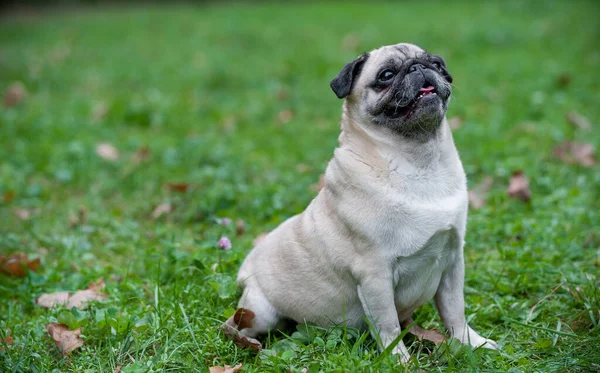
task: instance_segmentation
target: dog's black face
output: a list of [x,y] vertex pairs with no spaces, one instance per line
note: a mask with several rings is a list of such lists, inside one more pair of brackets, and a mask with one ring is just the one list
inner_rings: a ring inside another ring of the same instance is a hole
[[451,92],[452,77],[448,72],[444,61],[441,57],[430,54],[415,46],[408,44],[400,44],[395,46],[385,47],[363,55],[347,65],[330,84],[339,98],[348,96],[349,105],[359,105],[363,117],[375,125],[384,126],[407,137],[425,139],[433,135],[440,126],[446,112]]

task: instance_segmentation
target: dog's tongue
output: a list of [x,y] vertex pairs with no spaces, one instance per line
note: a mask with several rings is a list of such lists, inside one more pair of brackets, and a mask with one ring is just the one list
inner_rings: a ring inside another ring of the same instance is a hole
[[420,92],[430,92],[434,90],[436,88],[433,86],[430,86],[426,87],[420,88]]

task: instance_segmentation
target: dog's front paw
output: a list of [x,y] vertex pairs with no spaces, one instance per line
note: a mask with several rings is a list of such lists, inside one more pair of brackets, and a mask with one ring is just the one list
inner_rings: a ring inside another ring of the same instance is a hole
[[478,345],[473,345],[473,347],[480,347],[489,349],[498,350],[499,348],[498,343],[490,339],[484,338],[483,337],[484,342],[482,344]]
[[485,338],[481,336],[471,328],[467,326],[467,332],[462,335],[461,338],[457,338],[464,344],[468,344],[475,348],[479,348],[479,347],[496,350],[500,348],[497,343],[491,339]]
[[410,355],[407,349],[402,341],[401,341],[392,349],[392,354],[399,355],[400,360],[403,364],[407,364],[410,360]]

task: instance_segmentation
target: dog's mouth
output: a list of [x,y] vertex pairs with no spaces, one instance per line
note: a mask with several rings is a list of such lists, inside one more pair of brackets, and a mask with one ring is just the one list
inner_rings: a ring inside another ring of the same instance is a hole
[[402,117],[406,120],[410,119],[413,114],[417,108],[423,104],[429,103],[433,99],[438,97],[436,89],[433,85],[425,84],[422,88],[420,88],[416,96],[406,105],[401,107],[397,104],[392,104],[387,106],[385,110],[386,116],[393,118],[400,118]]

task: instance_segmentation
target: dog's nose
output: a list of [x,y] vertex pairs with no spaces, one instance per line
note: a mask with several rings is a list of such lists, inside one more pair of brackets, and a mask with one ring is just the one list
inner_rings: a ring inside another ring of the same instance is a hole
[[409,73],[416,71],[418,69],[424,69],[428,68],[424,65],[420,63],[414,63],[409,69]]

